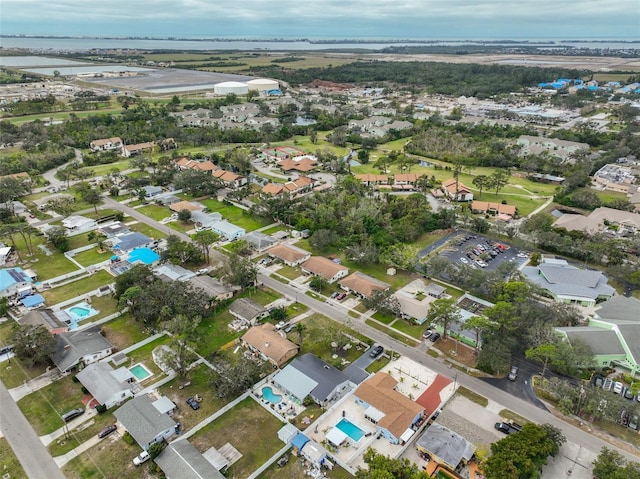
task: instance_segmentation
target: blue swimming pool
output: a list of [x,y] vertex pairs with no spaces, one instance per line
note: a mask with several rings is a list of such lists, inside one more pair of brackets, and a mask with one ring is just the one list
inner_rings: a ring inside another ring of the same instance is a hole
[[152,375],[152,372],[147,369],[142,363],[139,363],[128,369],[135,376],[138,381],[141,381]]
[[72,321],[72,323],[76,323],[82,321],[99,313],[98,311],[86,302],[82,302],[64,310],[68,314]]
[[349,436],[353,440],[357,442],[365,435],[365,432],[345,418],[342,418],[336,425],[337,428]]
[[274,393],[272,389],[272,388],[267,386],[262,388],[262,394],[263,398],[270,402],[274,404],[277,404],[281,402],[282,398],[282,396]]

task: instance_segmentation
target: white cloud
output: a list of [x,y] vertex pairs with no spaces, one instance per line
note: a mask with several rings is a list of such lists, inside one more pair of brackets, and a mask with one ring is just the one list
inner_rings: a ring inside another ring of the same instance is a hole
[[237,2],[226,0],[113,0],[102,2],[82,0],[57,0],[53,2],[38,0],[2,0],[2,24],[0,29],[6,33],[34,32],[35,27],[57,33],[68,27],[70,36],[82,25],[97,35],[121,33],[136,24],[140,31],[123,32],[130,35],[163,31],[167,34],[184,35],[201,31],[206,26],[212,33],[231,30],[237,35],[249,35],[259,29],[264,34],[272,35],[307,32],[309,36],[346,35],[352,30],[363,31],[368,24],[380,36],[396,36],[404,31],[414,35],[420,25],[431,31],[443,30],[451,36],[503,36],[521,32],[523,36],[541,35],[550,27],[555,28],[551,35],[558,35],[564,24],[572,36],[583,26],[583,36],[600,35],[607,31],[609,36],[630,35],[640,37],[640,11],[637,0],[583,0],[579,2],[561,2],[557,0],[448,0],[318,0],[314,1],[296,0],[244,0]]

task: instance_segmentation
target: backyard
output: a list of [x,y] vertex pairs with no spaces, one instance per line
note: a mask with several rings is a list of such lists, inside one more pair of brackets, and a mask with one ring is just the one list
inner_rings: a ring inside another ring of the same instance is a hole
[[19,400],[17,404],[29,421],[38,435],[42,435],[50,433],[58,429],[64,425],[61,415],[70,410],[75,408],[84,407],[82,403],[83,394],[81,388],[81,384],[73,382],[71,374],[42,388]]
[[[284,454],[289,456],[289,460],[287,464],[282,467],[278,466],[277,463],[273,463],[263,474],[258,477],[261,479],[304,479],[310,477],[305,474],[305,467],[304,462],[298,457],[288,452]],[[339,466],[335,466],[331,471],[325,471],[326,476],[330,479],[349,479],[354,478],[345,470]]]
[[277,432],[284,424],[280,421],[249,396],[191,437],[191,442],[203,453],[211,447],[220,448],[228,442],[242,454],[241,458],[227,469],[225,474],[228,479],[245,479],[285,445],[277,439]]
[[[10,389],[22,385],[24,381],[37,377],[45,372],[46,365],[27,366],[17,358],[13,357],[7,361],[0,364],[0,379],[7,388]],[[0,345],[5,345],[10,344],[10,338],[13,326],[17,323],[11,320],[6,320],[0,323]]]
[[88,276],[80,277],[78,279],[64,285],[44,291],[42,295],[48,305],[54,305],[73,298],[84,299],[82,296],[95,290],[100,287],[111,283],[115,281],[114,277],[106,271],[102,270]]
[[[148,335],[144,330],[144,326],[141,322],[134,320],[128,312],[102,325],[102,332],[104,336],[114,347],[114,351],[120,351],[148,337]],[[95,306],[95,300],[91,303]]]

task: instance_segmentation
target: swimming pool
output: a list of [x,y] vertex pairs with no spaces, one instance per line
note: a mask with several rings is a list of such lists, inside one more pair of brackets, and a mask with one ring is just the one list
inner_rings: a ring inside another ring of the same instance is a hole
[[68,314],[74,324],[78,322],[82,321],[99,313],[99,311],[94,308],[86,302],[82,302],[63,310]]
[[152,372],[147,369],[142,363],[139,363],[128,369],[135,376],[138,381],[141,381],[151,376]]
[[262,394],[263,398],[270,402],[274,404],[277,404],[281,402],[282,398],[282,396],[274,393],[271,387],[263,387],[262,390]]
[[365,432],[345,418],[342,418],[336,425],[337,428],[349,436],[353,440],[356,442],[360,440],[365,434]]

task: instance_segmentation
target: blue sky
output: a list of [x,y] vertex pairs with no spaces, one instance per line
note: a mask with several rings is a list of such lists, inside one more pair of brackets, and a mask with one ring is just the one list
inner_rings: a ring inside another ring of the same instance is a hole
[[159,36],[254,37],[279,37],[316,38],[320,37],[419,38],[613,38],[640,39],[640,10],[638,0],[583,0],[579,1],[545,0],[299,0],[126,0],[2,0],[0,30],[4,34]]

